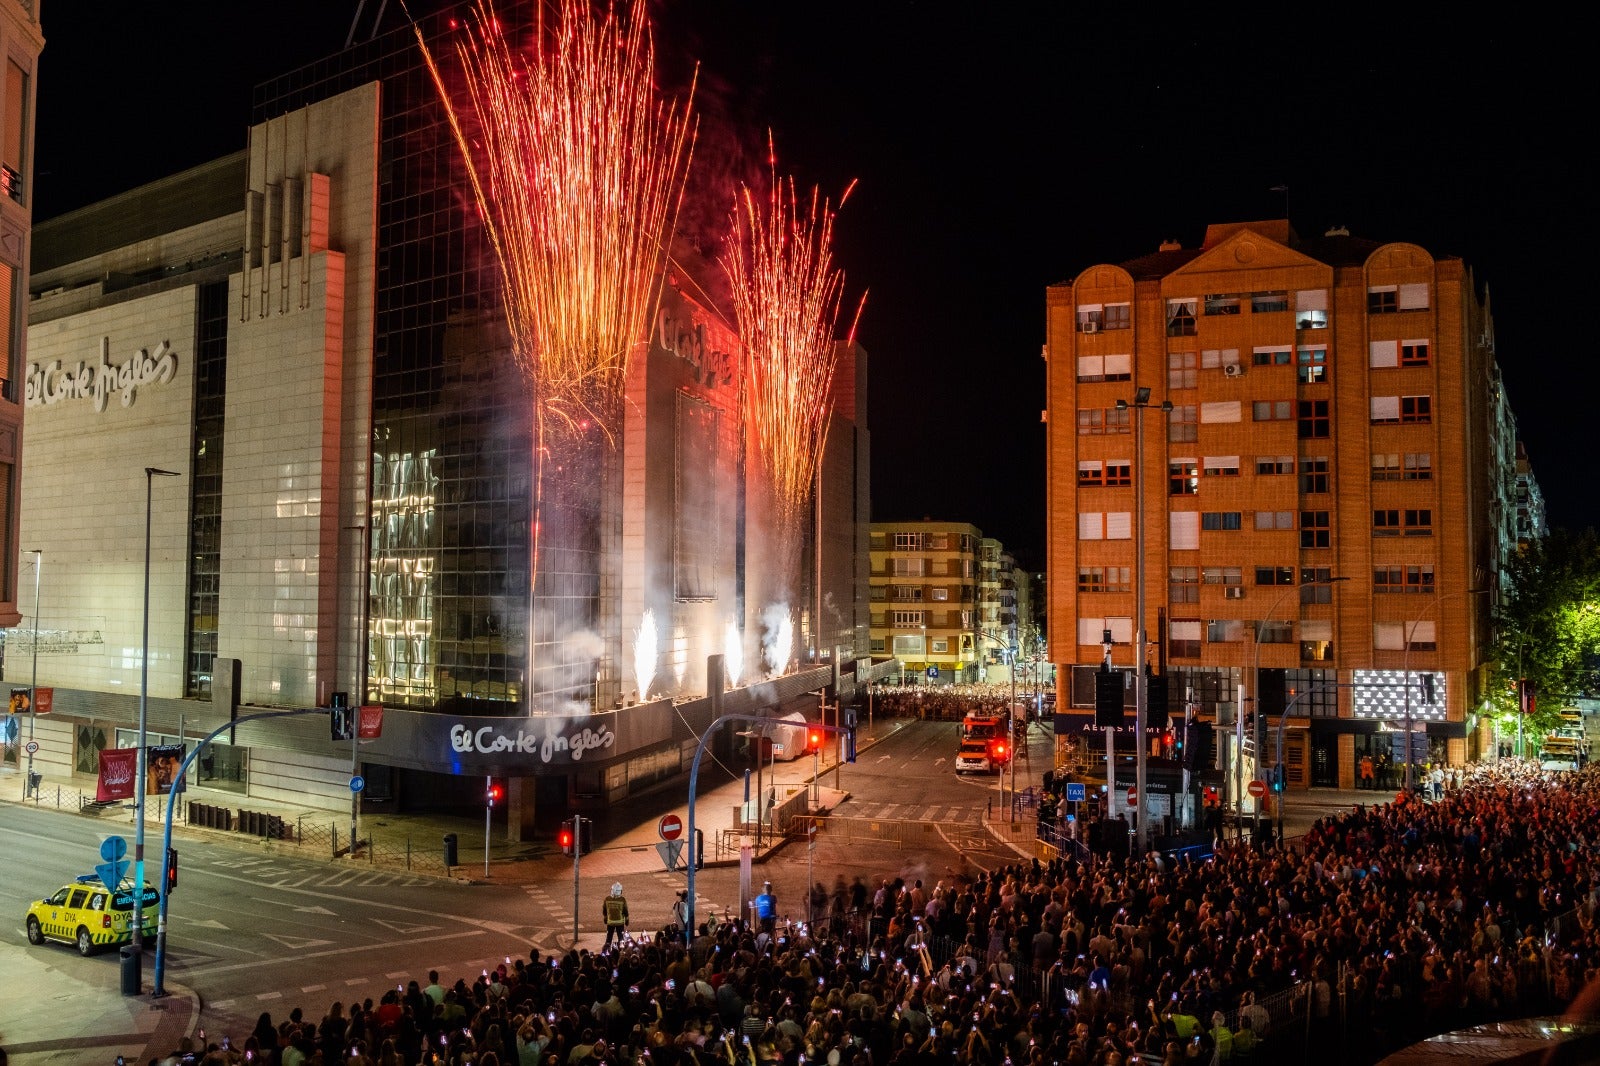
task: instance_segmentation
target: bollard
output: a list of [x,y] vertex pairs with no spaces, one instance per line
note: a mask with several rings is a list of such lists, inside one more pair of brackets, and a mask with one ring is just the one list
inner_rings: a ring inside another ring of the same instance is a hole
[[443,836],[444,862],[447,872],[452,867],[458,864],[458,839],[456,834],[450,833]]

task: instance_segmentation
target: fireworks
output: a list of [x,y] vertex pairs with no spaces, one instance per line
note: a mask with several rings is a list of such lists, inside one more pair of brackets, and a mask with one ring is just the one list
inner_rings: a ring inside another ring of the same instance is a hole
[[512,47],[488,0],[478,0],[462,31],[458,52],[470,113],[456,103],[419,29],[422,51],[447,113],[502,280],[505,313],[516,359],[533,390],[537,418],[577,431],[594,424],[610,437],[616,430],[629,363],[645,340],[660,290],[666,243],[680,203],[694,138],[688,103],[658,101],[648,22],[638,4],[620,21],[612,8],[596,21],[585,0],[562,0],[557,26],[526,55]]
[[725,626],[724,637],[724,662],[727,685],[737,687],[742,672],[743,662],[743,641],[742,634],[733,620],[729,619]]
[[781,538],[792,541],[804,514],[826,441],[831,385],[836,363],[835,327],[842,296],[843,273],[833,269],[831,251],[834,210],[814,187],[803,209],[792,180],[782,181],[773,173],[769,195],[763,203],[745,186],[732,213],[732,230],[722,262],[731,286],[736,317],[744,347],[746,411],[762,465],[770,479]]
[[635,634],[633,650],[634,669],[640,703],[646,702],[655,674],[658,651],[658,631],[653,611],[647,608],[643,613],[640,625]]

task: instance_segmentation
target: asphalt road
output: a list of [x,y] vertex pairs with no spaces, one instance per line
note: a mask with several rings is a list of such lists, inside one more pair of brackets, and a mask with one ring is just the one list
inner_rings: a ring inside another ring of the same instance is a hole
[[[363,999],[438,969],[446,979],[475,974],[510,955],[525,957],[530,947],[563,951],[573,943],[574,886],[570,861],[557,856],[537,860],[517,883],[468,884],[271,850],[248,838],[180,836],[180,883],[170,899],[165,979],[200,993],[203,1023],[212,1033],[244,1034],[264,1010],[279,1020],[295,1005],[318,1017],[335,1000]],[[807,880],[920,878],[928,882],[1015,860],[1017,854],[994,839],[980,824],[987,805],[1000,803],[1000,782],[991,776],[957,776],[952,769],[958,726],[954,723],[910,723],[840,770],[838,784],[852,795],[833,815],[860,825],[906,826],[906,844],[845,842],[842,829],[820,833],[814,852],[796,841],[754,869],[752,881],[772,880],[783,912],[803,918]],[[122,834],[132,847],[132,828],[125,819],[93,819],[5,804],[0,810],[0,849],[14,858],[0,888],[4,935],[25,946],[23,916],[28,904],[94,867],[103,837]],[[685,873],[660,871],[625,878],[635,932],[646,936],[665,924]],[[737,910],[741,871],[734,865],[697,872],[699,914]],[[590,873],[576,885],[581,945],[599,946],[599,904],[613,877]],[[50,953],[52,963],[71,973],[119,965],[115,951],[81,959],[70,946],[53,944],[27,950]],[[810,775],[804,759],[778,767],[780,781]],[[1048,740],[1035,730],[1032,766],[1047,766]],[[160,849],[159,833],[147,836],[146,859],[153,865]],[[1037,778],[1019,767],[1017,788]]]

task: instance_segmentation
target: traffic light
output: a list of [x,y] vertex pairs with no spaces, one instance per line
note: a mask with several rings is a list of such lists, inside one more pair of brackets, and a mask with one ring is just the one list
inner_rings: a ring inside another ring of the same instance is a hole
[[1165,675],[1151,675],[1147,667],[1146,678],[1146,722],[1147,728],[1160,730],[1168,727],[1170,720],[1168,704],[1169,690],[1169,678]]
[[167,867],[166,890],[170,892],[178,884],[178,853],[176,847],[167,847],[166,852],[166,863]]
[[994,759],[1001,763],[1006,762],[1008,754],[1008,746],[1004,740],[994,740],[991,746],[991,754]]
[[1185,769],[1193,772],[1197,767],[1201,756],[1202,736],[1200,723],[1191,721],[1185,724],[1183,739],[1181,743],[1182,751],[1182,763]]
[[558,840],[564,856],[571,857],[574,853],[575,836],[572,819],[567,819],[561,823],[558,833]]
[[1122,672],[1103,668],[1095,673],[1095,686],[1096,728],[1121,728],[1124,723],[1124,685]]
[[821,750],[823,741],[823,731],[816,728],[811,728],[808,734],[808,750],[812,752],[818,752]]
[[850,763],[855,763],[856,759],[856,732],[853,723],[846,733],[846,761]]
[[492,808],[505,797],[505,788],[502,782],[490,779],[486,788],[486,805]]
[[1282,793],[1285,788],[1285,768],[1283,764],[1279,763],[1271,769],[1271,781],[1270,779],[1271,790],[1276,793]]

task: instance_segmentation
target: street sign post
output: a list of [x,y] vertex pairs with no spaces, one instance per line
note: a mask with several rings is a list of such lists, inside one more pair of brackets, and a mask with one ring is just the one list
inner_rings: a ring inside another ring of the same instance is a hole
[[1138,798],[1138,792],[1136,787],[1130,787],[1126,795],[1128,806],[1135,806]]
[[1066,798],[1068,802],[1084,802],[1086,798],[1086,785],[1081,782],[1070,782],[1066,784]]
[[349,783],[349,787],[352,793],[359,793],[363,791],[365,786],[365,781],[363,776],[359,775],[351,776]]
[[1267,785],[1262,781],[1258,779],[1252,780],[1248,783],[1248,791],[1251,796],[1258,799],[1264,797],[1267,792]]
[[676,814],[671,813],[662,816],[658,823],[658,834],[663,841],[677,841],[683,833],[683,822]]

